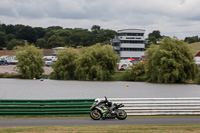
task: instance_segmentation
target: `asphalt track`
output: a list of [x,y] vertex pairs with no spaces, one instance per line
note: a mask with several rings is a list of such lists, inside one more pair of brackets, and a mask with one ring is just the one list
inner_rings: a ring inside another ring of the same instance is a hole
[[102,120],[95,121],[88,118],[83,118],[79,119],[73,118],[75,119],[67,119],[69,118],[63,119],[0,119],[0,127],[8,127],[27,126],[58,126],[84,125],[171,125],[178,124],[176,125],[183,124],[200,124],[200,117],[188,117],[170,118],[166,118],[162,117],[164,118],[128,118],[125,120],[110,119]]

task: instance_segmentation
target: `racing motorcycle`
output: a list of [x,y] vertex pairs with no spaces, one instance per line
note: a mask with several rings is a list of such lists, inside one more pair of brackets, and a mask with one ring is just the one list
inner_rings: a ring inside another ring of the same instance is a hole
[[125,120],[127,116],[127,113],[123,110],[118,108],[124,107],[125,106],[121,103],[118,104],[114,103],[114,104],[106,99],[108,98],[106,97],[105,96],[105,100],[100,100],[99,98],[95,99],[95,101],[91,107],[90,108],[90,117],[94,120],[100,120],[102,118],[104,120],[108,118],[111,119],[115,119],[117,116],[117,119],[121,120]]

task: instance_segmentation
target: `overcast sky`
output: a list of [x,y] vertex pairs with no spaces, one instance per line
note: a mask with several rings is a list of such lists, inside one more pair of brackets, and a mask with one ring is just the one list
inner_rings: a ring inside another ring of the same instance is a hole
[[144,29],[146,36],[154,30],[161,30],[161,35],[172,36],[176,36],[180,39],[183,39],[187,36],[192,36],[199,35],[200,31],[200,0],[0,0],[0,23],[9,24],[20,24],[29,25],[33,27],[43,27],[45,28],[51,26],[61,26],[64,28],[79,28],[90,29],[94,25],[98,25],[102,27],[100,28],[107,29],[119,30],[122,29]]

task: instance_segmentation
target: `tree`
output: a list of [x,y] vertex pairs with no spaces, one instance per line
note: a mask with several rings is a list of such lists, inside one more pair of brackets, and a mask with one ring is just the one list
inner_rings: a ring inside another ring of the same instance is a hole
[[16,46],[24,46],[25,45],[25,41],[24,40],[12,39],[8,44],[6,48],[8,49],[6,50],[11,50]]
[[16,32],[15,26],[13,25],[7,25],[5,28],[6,35],[7,34],[15,34]]
[[194,62],[192,54],[187,44],[182,41],[181,41],[174,37],[173,39],[168,38],[164,38],[162,42],[161,40],[160,46],[158,45],[152,45],[147,51],[147,62],[148,70],[147,74],[149,82],[166,83],[182,83],[189,79],[194,79],[196,70],[196,66]]
[[102,43],[107,41],[111,41],[109,40],[115,37],[113,36],[117,33],[115,31],[106,29],[105,31],[105,29],[101,29],[96,36],[96,40],[98,43]]
[[9,35],[8,33],[6,37],[8,42],[12,40],[13,39],[15,39],[15,35],[10,33]]
[[36,46],[40,48],[44,48],[46,41],[44,38],[39,38],[38,40],[37,38],[36,45]]
[[78,53],[72,48],[66,48],[66,49],[58,53],[57,58],[58,58],[57,62],[53,63],[52,65],[53,71],[51,75],[51,78],[55,79],[70,80],[74,80],[75,78],[75,74],[74,74],[76,67],[75,61],[78,57]]
[[48,49],[54,48],[57,47],[61,47],[65,46],[65,39],[63,37],[55,35],[53,35],[49,38],[48,39],[48,40],[44,47]]
[[116,52],[114,51],[110,45],[106,45],[96,44],[96,45],[86,48],[84,48],[81,54],[77,60],[76,61],[76,69],[75,74],[79,80],[99,80],[103,81],[106,80],[110,80],[111,76],[111,74],[113,74],[117,67],[117,61],[118,63],[120,59]]
[[34,43],[35,44],[41,48],[47,48],[49,49],[54,47],[65,46],[71,47],[84,46],[89,46],[93,45],[97,43],[106,43],[106,44],[111,40],[109,39],[113,38],[116,33],[115,31],[107,29],[101,29],[101,27],[97,25],[93,25],[90,32],[88,29],[78,28],[71,29],[73,28],[67,28],[63,29],[62,27],[58,26],[52,26],[47,28],[35,27],[27,26],[20,24],[14,25],[10,25],[0,24],[0,31],[5,33],[6,35],[7,42],[8,42],[14,39],[23,40],[25,40],[30,43]]
[[36,27],[32,29],[36,32],[36,39],[39,38],[40,38],[44,37],[45,33],[45,30],[43,28],[39,27]]
[[2,32],[6,32],[6,25],[4,24],[0,24],[0,31]]
[[117,67],[117,62],[119,61],[119,57],[115,52],[110,45],[106,45],[102,46],[101,44],[97,44],[95,45],[90,47],[86,47],[79,50],[81,52],[76,52],[75,50],[71,48],[67,48],[67,49],[62,51],[57,55],[58,59],[58,61],[52,64],[53,70],[54,70],[52,74],[51,73],[51,78],[58,79],[65,79],[70,80],[68,79],[89,80],[110,80],[111,76],[114,72],[114,71]]
[[185,37],[184,42],[186,42],[190,44],[191,43],[199,42],[200,40],[198,36],[193,36],[191,37]]
[[7,44],[6,35],[5,33],[0,31],[0,48],[6,47]]
[[31,43],[35,43],[37,39],[37,34],[36,30],[29,26],[24,26],[20,28],[16,34],[16,39],[21,39],[26,40]]
[[44,64],[44,62],[42,58],[43,57],[42,50],[39,49],[32,44],[32,45],[25,44],[25,46],[17,46],[15,49],[16,53],[16,57],[18,61],[17,65],[16,66],[19,70],[20,75],[21,73],[22,78],[29,79],[37,78],[41,78],[42,73],[44,72],[43,68]]
[[101,27],[97,25],[93,25],[91,29],[91,31],[95,34],[96,34],[100,31]]
[[158,30],[154,30],[153,32],[148,34],[148,39],[145,41],[146,45],[145,43],[146,46],[144,47],[149,48],[151,44],[158,44],[158,41],[163,37],[160,35],[160,31]]
[[51,26],[47,28],[48,31],[57,30],[64,29],[60,26]]
[[149,36],[154,36],[156,38],[158,38],[156,39],[163,37],[160,35],[160,31],[158,30],[154,30],[154,32],[153,30],[151,34],[150,32],[148,36],[151,37]]

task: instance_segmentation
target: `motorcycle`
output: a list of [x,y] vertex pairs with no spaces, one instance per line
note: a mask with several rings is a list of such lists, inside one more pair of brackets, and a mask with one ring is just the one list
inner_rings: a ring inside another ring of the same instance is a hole
[[[108,118],[111,119],[115,119],[117,116],[117,119],[121,120],[125,120],[127,117],[127,113],[123,110],[118,108],[124,107],[125,106],[121,103],[118,104],[114,103],[114,104],[106,99],[108,98],[106,97],[105,96],[105,100],[95,99],[95,102],[93,104],[90,108],[90,117],[94,120],[100,120],[102,118],[104,120]],[[104,117],[102,116],[105,115]]]

